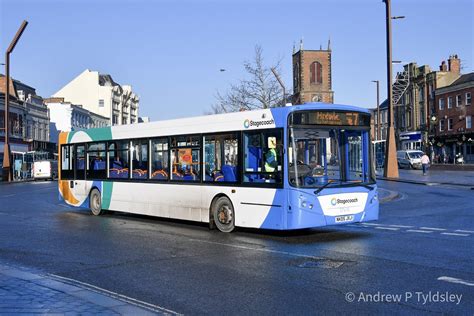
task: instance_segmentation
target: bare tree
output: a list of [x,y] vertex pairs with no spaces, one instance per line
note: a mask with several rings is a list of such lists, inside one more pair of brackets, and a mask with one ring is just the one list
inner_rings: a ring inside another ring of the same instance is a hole
[[244,69],[248,75],[247,79],[242,80],[237,84],[231,85],[228,91],[223,94],[218,91],[216,95],[217,103],[211,106],[211,113],[223,113],[240,111],[244,110],[263,109],[278,106],[283,103],[282,93],[282,89],[272,72],[270,68],[275,68],[276,72],[280,73],[280,60],[274,65],[268,67],[264,65],[263,52],[261,46],[257,45],[255,48],[255,55],[253,61],[244,61]]

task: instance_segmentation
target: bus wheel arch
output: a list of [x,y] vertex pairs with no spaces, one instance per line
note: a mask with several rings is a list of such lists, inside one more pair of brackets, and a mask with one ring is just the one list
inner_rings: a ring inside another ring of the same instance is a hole
[[96,187],[92,187],[89,196],[89,205],[91,212],[94,216],[99,216],[104,214],[105,212],[106,211],[102,209],[102,199],[100,190]]
[[220,193],[215,196],[212,201],[209,210],[209,228],[212,229],[216,228],[222,232],[228,233],[232,232],[235,228],[235,209],[231,200],[226,194]]

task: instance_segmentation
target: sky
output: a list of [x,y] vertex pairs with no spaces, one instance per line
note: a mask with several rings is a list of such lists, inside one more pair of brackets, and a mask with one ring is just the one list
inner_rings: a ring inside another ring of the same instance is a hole
[[[40,96],[49,97],[87,68],[109,74],[120,84],[130,84],[140,97],[140,116],[149,116],[153,121],[165,119],[203,115],[216,101],[216,91],[225,92],[231,84],[247,77],[242,64],[253,57],[255,45],[262,46],[265,63],[271,65],[281,59],[282,77],[288,90],[292,90],[292,69],[291,60],[293,45],[299,46],[301,38],[305,49],[327,48],[327,39],[331,38],[333,85],[336,103],[372,108],[376,106],[376,88],[372,80],[380,80],[382,101],[386,95],[386,67],[385,4],[380,0],[220,0],[188,1],[102,0],[0,0],[0,48],[2,57],[22,20],[30,22],[11,56],[11,76],[35,88]],[[441,62],[456,53],[462,60],[463,73],[474,72],[474,5],[472,0],[392,0],[392,15],[406,18],[392,21],[393,43],[393,60],[430,65],[435,71]],[[402,65],[394,65],[394,72],[401,69]]]

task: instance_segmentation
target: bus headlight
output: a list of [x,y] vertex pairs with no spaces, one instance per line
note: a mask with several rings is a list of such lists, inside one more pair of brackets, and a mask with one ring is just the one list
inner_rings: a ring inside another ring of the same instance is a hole
[[372,198],[370,202],[371,204],[376,202],[378,200],[378,196],[376,192]]
[[306,202],[308,201],[302,201],[301,203],[301,207],[304,208],[313,209],[313,204],[311,203]]

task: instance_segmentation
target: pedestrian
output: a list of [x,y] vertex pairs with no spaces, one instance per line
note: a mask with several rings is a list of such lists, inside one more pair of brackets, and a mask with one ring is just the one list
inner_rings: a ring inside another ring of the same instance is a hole
[[421,158],[421,161],[423,173],[423,175],[426,175],[427,169],[430,162],[430,160],[427,154],[425,152]]

